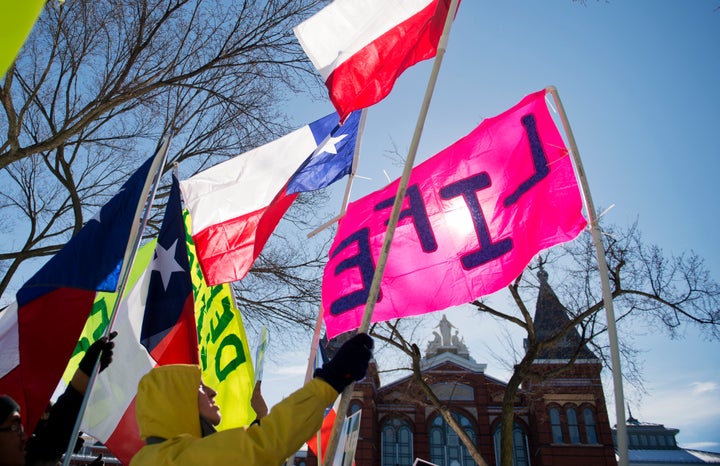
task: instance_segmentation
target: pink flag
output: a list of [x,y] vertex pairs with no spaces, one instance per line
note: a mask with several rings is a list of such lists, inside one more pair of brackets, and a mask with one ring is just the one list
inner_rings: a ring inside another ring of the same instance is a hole
[[[527,96],[513,108],[496,117],[485,120],[467,136],[413,169],[388,258],[372,321],[377,322],[425,313],[468,302],[501,289],[517,277],[536,254],[543,249],[575,238],[587,224],[582,214],[582,203],[569,154],[544,102],[545,90]],[[327,332],[330,337],[359,327],[398,186],[396,182],[351,204],[339,226],[324,273],[322,299]]]
[[336,0],[315,15],[293,29],[295,34],[309,58],[325,81],[329,91],[329,95],[342,120],[352,111],[370,106],[378,102],[390,93],[395,81],[407,68],[421,61],[435,56],[449,7],[450,0]]

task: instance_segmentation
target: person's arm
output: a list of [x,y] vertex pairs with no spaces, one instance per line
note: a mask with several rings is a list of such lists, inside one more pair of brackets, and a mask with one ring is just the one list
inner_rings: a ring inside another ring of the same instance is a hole
[[346,342],[329,362],[315,371],[314,379],[299,390],[273,407],[269,414],[257,424],[251,426],[242,432],[242,445],[237,448],[247,460],[247,464],[279,464],[298,449],[320,429],[326,410],[347,385],[364,377],[372,355],[373,341],[367,334],[358,334]]
[[160,459],[166,461],[172,455],[171,464],[181,466],[195,466],[207,464],[230,464],[277,465],[283,462],[317,432],[321,426],[325,411],[347,385],[364,377],[372,354],[372,340],[367,334],[359,334],[344,344],[332,360],[315,372],[315,378],[273,407],[266,417],[249,427],[225,430],[199,439],[190,437],[178,438],[143,448],[133,460],[134,465],[157,464]]
[[[103,337],[92,344],[87,351],[67,388],[52,407],[46,420],[38,424],[26,446],[26,462],[29,466],[35,461],[57,461],[66,452],[83,400],[95,362],[100,359],[100,371],[104,370],[112,360],[112,351],[115,344],[110,340],[117,334],[113,332],[109,337]],[[81,445],[76,445],[75,452],[79,449]]]
[[264,399],[262,395],[261,388],[261,381],[258,381],[255,385],[251,398],[251,406],[256,414],[256,418],[252,423],[257,423],[268,414],[268,408]]

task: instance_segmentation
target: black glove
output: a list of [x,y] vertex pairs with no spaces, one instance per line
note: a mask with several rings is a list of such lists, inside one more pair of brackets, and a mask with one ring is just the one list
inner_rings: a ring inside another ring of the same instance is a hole
[[100,454],[90,463],[89,464],[88,466],[104,466],[105,464],[104,459],[103,461],[103,456],[104,455]]
[[91,375],[96,361],[100,357],[100,372],[104,370],[111,363],[112,359],[114,344],[111,340],[117,335],[117,332],[113,332],[107,337],[103,337],[94,342],[88,349],[79,364],[79,369],[84,373],[89,376]]
[[314,376],[324,380],[340,393],[352,382],[361,380],[365,376],[369,362],[372,356],[372,351],[374,344],[372,338],[365,333],[361,333],[356,335],[342,345],[332,359],[321,368],[315,369]]

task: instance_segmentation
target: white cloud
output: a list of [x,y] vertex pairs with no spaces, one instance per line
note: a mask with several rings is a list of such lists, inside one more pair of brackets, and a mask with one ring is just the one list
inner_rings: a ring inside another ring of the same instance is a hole
[[720,415],[720,405],[718,398],[718,383],[711,381],[698,381],[674,386],[670,385],[650,390],[652,396],[644,399],[639,413],[648,417],[640,421],[663,423],[667,426],[682,428],[689,425],[703,423],[718,419]]
[[690,384],[692,388],[693,386],[692,393],[694,395],[701,395],[712,392],[717,391],[719,387],[718,383],[712,382],[694,382]]
[[698,450],[711,451],[717,451],[720,447],[720,442],[695,442],[693,443],[688,443],[684,445],[685,448]]

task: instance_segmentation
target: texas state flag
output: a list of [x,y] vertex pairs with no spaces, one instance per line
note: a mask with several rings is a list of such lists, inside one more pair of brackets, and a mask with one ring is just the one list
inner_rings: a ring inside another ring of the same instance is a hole
[[246,275],[282,217],[299,193],[323,188],[350,173],[354,155],[360,117],[360,111],[350,115],[341,126],[338,114],[334,113],[290,133],[276,140],[212,167],[180,183],[183,196],[192,220],[192,235],[199,261],[207,283],[213,285],[240,280]]
[[128,464],[131,458],[144,444],[139,435],[134,404],[139,379],[154,367],[169,364],[199,362],[197,332],[194,315],[194,302],[178,182],[174,177],[165,213],[156,243],[149,243],[143,247],[134,264],[145,269],[119,305],[113,328],[119,333],[115,340],[113,363],[98,376],[90,397],[81,429],[104,443],[124,464]]
[[72,354],[94,302],[96,291],[115,291],[118,284],[120,271],[131,231],[138,228],[136,212],[141,196],[148,194],[143,189],[154,158],[150,157],[128,180],[117,194],[54,256],[24,284],[17,294],[17,302],[0,313],[0,392],[12,396],[21,406],[26,431],[32,432],[54,391]]
[[294,28],[294,32],[305,52],[326,83],[330,99],[343,120],[351,111],[368,107],[378,102],[388,95],[399,76],[412,65],[435,56],[450,6],[450,0],[335,0],[312,17]]

